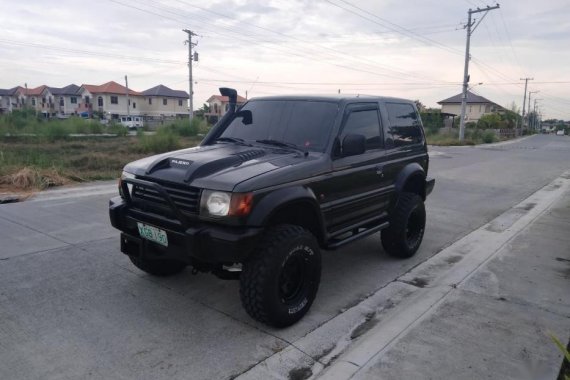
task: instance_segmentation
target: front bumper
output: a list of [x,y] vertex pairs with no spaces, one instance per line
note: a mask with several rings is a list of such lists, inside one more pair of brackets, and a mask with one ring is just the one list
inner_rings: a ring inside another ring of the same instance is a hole
[[[122,232],[121,237],[121,252],[130,255],[142,255],[146,258],[153,259],[172,259],[186,262],[190,264],[197,260],[206,263],[236,263],[243,262],[248,256],[256,244],[262,231],[261,227],[237,227],[216,225],[205,223],[194,223],[188,226],[174,220],[165,219],[159,216],[130,209],[127,203],[120,197],[109,200],[109,212],[111,224]],[[164,230],[168,238],[168,248],[139,237],[137,222],[141,222]]]
[[431,194],[435,185],[435,179],[430,177],[426,178],[426,188],[425,186],[426,192],[426,197]]

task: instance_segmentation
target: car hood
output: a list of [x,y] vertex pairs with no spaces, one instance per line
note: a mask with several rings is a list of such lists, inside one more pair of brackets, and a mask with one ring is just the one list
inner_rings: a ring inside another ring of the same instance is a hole
[[233,191],[238,184],[258,176],[281,169],[291,169],[304,162],[317,160],[322,154],[315,153],[305,154],[299,151],[263,146],[248,146],[229,143],[221,143],[213,145],[195,147],[148,157],[128,164],[124,170],[135,175],[140,178],[152,179],[177,183],[185,183],[191,186],[226,191]]

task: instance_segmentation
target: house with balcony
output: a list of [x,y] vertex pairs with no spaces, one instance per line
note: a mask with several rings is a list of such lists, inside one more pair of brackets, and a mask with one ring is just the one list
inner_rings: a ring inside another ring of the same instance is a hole
[[[209,112],[205,113],[205,117],[212,123],[216,122],[228,111],[229,107],[229,98],[226,96],[216,95],[212,95],[207,101],[209,108]],[[238,107],[244,104],[248,100],[238,94],[236,102]]]
[[186,91],[174,90],[161,84],[141,92],[144,97],[144,101],[141,105],[141,114],[145,116],[146,119],[156,120],[157,119],[161,120],[179,117],[184,117],[188,115],[188,102],[189,96]]
[[[468,122],[477,122],[483,115],[488,114],[502,112],[506,109],[496,103],[489,100],[484,97],[468,91],[467,94],[465,121]],[[438,102],[442,107],[441,113],[449,115],[457,116],[461,116],[462,93]]]
[[52,105],[50,111],[50,116],[65,117],[76,114],[79,104],[80,97],[78,94],[79,86],[73,84],[60,88],[46,86],[42,92],[41,97],[43,101],[47,100]]
[[10,113],[16,107],[18,102],[17,93],[20,87],[15,87],[10,89],[0,89],[0,114]]
[[127,88],[113,81],[100,85],[93,85],[85,84],[81,85],[77,93],[79,97],[79,104],[77,108],[77,113],[83,115],[92,116],[94,112],[98,112],[108,119],[118,120],[122,116],[129,114],[134,116],[141,115],[140,108],[145,98],[141,93],[128,89],[128,101],[127,98]]

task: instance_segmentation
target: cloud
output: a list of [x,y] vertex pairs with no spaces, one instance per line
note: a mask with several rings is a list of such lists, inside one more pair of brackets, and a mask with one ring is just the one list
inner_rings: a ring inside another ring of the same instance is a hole
[[[430,0],[408,4],[393,0],[380,2],[369,0],[345,3],[338,0],[327,1],[224,0],[201,3],[191,0],[115,0],[93,2],[84,7],[71,0],[60,0],[56,6],[40,0],[13,2],[0,15],[3,32],[0,40],[0,89],[24,83],[62,86],[72,83],[101,83],[110,80],[120,81],[128,73],[130,85],[139,90],[161,83],[179,89],[187,87],[187,48],[183,43],[187,36],[181,30],[188,27],[196,32],[200,61],[194,64],[196,104],[206,99],[224,82],[252,95],[283,93],[332,93],[341,90],[418,98],[425,104],[435,106],[436,101],[459,93],[462,76],[465,32],[459,24],[466,21],[468,3],[451,0],[440,1]],[[567,79],[570,40],[568,11],[564,0],[552,0],[538,8],[533,0],[504,0],[499,11],[490,12],[475,33],[472,42],[472,56],[486,65],[471,64],[472,82],[484,82],[479,91],[498,103],[506,105],[523,97],[521,85],[497,85],[492,83],[516,82],[523,76]],[[556,96],[568,99],[567,84],[547,88]],[[325,82],[337,85],[291,85],[278,82]],[[42,44],[52,49],[44,49],[30,44]],[[348,86],[341,83],[372,84]],[[557,111],[556,117],[570,117]]]

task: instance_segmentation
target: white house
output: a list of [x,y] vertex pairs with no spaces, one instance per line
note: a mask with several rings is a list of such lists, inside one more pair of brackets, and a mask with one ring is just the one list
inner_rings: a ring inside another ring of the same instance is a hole
[[[497,104],[481,96],[468,91],[467,96],[466,114],[465,122],[477,122],[483,115],[493,113],[504,111],[504,108]],[[441,113],[460,116],[461,114],[462,93],[438,102],[442,107]]]
[[141,115],[140,107],[145,100],[141,93],[128,89],[129,98],[127,106],[127,88],[113,81],[100,85],[92,85],[84,84],[79,88],[78,93],[80,100],[77,112],[81,114],[87,112],[90,116],[95,111],[103,113],[107,119],[119,119],[121,115]]
[[15,87],[10,89],[0,89],[0,114],[7,113],[11,112],[17,105],[18,100],[16,94],[20,87]]
[[[209,105],[209,112],[204,115],[210,120],[214,119],[216,121],[228,111],[229,107],[229,98],[226,96],[217,95],[213,95],[206,101]],[[238,95],[236,100],[237,106],[240,106],[247,102],[247,99],[243,97]]]
[[182,117],[188,115],[188,101],[189,97],[186,91],[173,90],[163,85],[159,85],[146,90],[141,93],[144,97],[144,101],[141,105],[140,109],[142,115],[151,118],[163,118]]
[[43,100],[48,100],[52,105],[51,111],[52,115],[67,116],[76,114],[79,104],[80,97],[78,94],[79,86],[72,84],[62,88],[51,87],[46,86],[41,95]]

